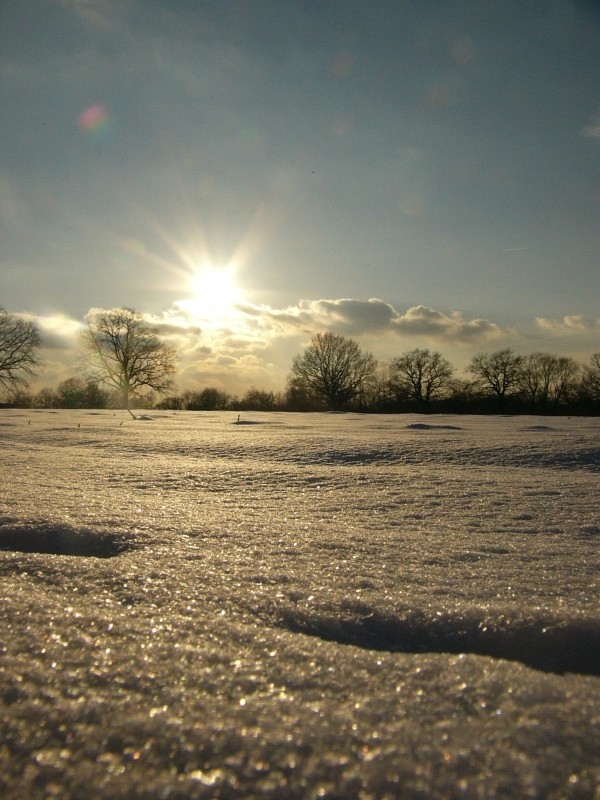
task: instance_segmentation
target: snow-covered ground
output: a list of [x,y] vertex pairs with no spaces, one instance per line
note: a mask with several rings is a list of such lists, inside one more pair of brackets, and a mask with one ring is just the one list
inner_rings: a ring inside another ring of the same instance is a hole
[[5,800],[117,798],[124,800],[187,800],[191,798],[506,798],[600,798],[600,616],[598,587],[600,419],[327,414],[247,414],[209,413],[152,413],[136,421],[123,412],[1,410],[0,415],[0,599],[0,796]]

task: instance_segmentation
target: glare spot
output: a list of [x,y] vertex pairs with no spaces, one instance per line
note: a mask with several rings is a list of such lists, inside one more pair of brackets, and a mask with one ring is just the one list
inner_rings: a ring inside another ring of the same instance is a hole
[[101,104],[93,104],[81,112],[77,118],[77,124],[80,129],[96,138],[103,138],[108,131],[109,123],[109,115],[105,106]]
[[189,291],[192,297],[179,301],[180,307],[188,313],[198,318],[217,322],[226,320],[235,314],[235,307],[242,299],[241,293],[235,283],[235,270],[231,267],[220,268],[210,265],[205,265],[194,271],[189,282]]

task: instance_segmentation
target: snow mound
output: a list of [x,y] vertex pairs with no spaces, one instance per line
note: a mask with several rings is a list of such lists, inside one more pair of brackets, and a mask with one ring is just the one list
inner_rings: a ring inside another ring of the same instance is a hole
[[132,549],[132,545],[119,536],[101,531],[96,531],[86,528],[74,528],[67,525],[42,523],[38,524],[0,525],[0,551],[4,551],[102,558],[111,558]]
[[463,429],[459,426],[443,424],[441,425],[436,425],[425,423],[413,423],[406,426],[405,427],[410,430],[461,430]]
[[278,625],[291,631],[362,648],[392,652],[474,654],[520,662],[535,669],[548,672],[600,675],[600,616],[577,616],[543,615],[539,612],[528,614],[522,610],[488,609],[469,608],[462,612],[434,612],[412,611],[399,615],[358,604],[355,609],[345,608],[334,614],[331,609],[307,610],[291,607],[278,611]]
[[523,428],[524,431],[538,431],[540,432],[553,431],[557,429],[553,427],[548,425],[538,424],[540,425],[531,425]]

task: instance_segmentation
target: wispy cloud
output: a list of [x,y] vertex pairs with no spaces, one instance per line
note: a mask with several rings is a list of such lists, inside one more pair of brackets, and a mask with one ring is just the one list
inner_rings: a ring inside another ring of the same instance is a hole
[[589,125],[584,127],[582,131],[582,134],[587,137],[592,138],[600,139],[600,117],[593,122]]
[[[120,8],[108,0],[59,0],[59,4],[66,10],[74,13],[87,23],[103,30],[108,30],[112,28],[115,23],[115,12],[123,9],[123,3],[120,4]],[[124,5],[131,7],[133,3],[129,2]]]
[[581,315],[568,315],[560,319],[556,319],[537,317],[535,321],[537,326],[543,330],[549,331],[559,334],[573,334],[590,332],[594,330],[600,330],[600,318],[594,321],[590,321]]
[[0,174],[0,215],[4,220],[12,225],[22,225],[25,218],[30,223],[30,215],[24,199],[20,190],[15,182],[11,182],[5,175]]

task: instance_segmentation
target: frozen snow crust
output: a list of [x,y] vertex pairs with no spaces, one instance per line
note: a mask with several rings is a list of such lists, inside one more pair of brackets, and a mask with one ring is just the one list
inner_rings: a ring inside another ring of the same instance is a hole
[[600,614],[598,594],[600,419],[257,414],[229,414],[152,412],[143,422],[119,413],[1,411],[0,416],[0,589],[3,611],[0,627],[0,796],[5,800],[117,798],[131,800],[206,798],[600,798]]

